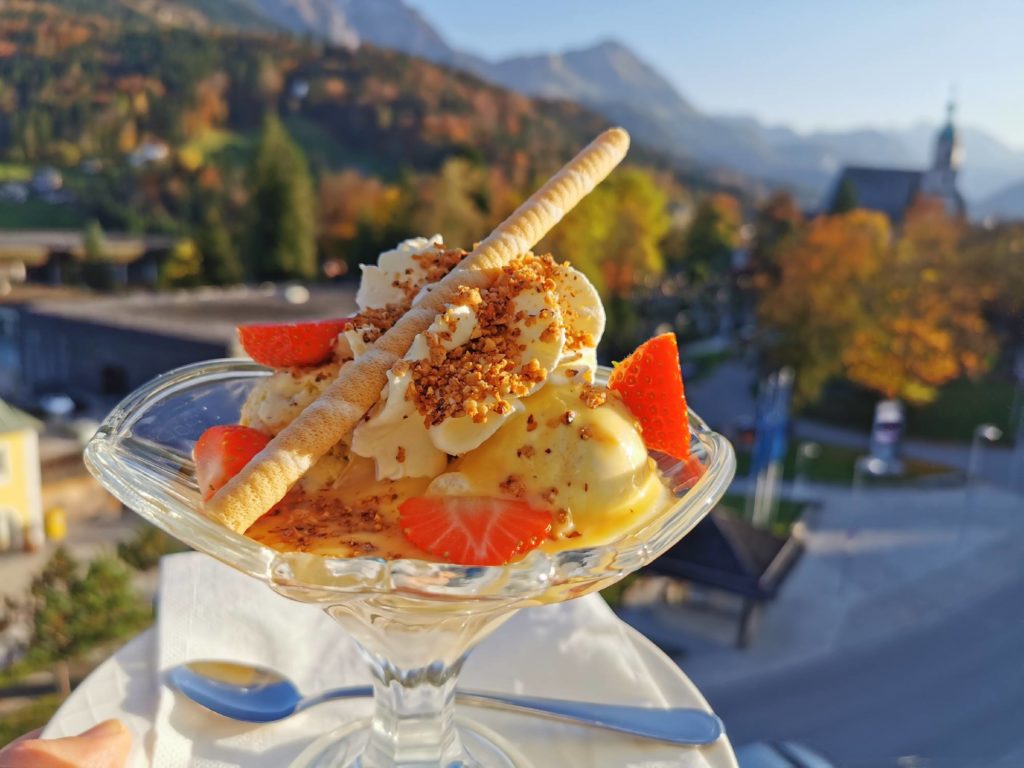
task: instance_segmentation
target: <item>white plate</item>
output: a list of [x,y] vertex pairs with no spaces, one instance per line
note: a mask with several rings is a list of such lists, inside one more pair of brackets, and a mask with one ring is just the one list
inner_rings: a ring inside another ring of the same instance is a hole
[[[44,730],[44,737],[53,738],[76,734],[106,719],[119,717],[137,736],[129,768],[149,768],[153,737],[152,722],[157,703],[158,688],[152,668],[155,657],[155,633],[150,629],[131,641],[95,670],[69,697]],[[692,763],[681,756],[679,748],[543,719],[473,708],[471,717],[506,737],[538,768],[551,766],[665,768]],[[656,672],[672,705],[710,708],[699,691],[669,658],[645,637],[628,627],[627,635],[651,671]],[[728,740],[724,738],[715,744],[702,750],[709,768],[738,768]],[[554,744],[561,746],[557,755],[551,753]],[[154,768],[179,768],[173,765]]]

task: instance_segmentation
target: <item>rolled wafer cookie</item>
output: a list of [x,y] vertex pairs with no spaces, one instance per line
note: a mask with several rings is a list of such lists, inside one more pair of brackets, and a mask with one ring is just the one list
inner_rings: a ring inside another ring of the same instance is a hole
[[600,134],[471,251],[458,266],[431,288],[359,359],[343,367],[337,379],[206,503],[205,512],[232,530],[243,532],[285,496],[293,484],[320,458],[353,429],[380,397],[389,369],[406,354],[416,335],[426,330],[462,286],[484,288],[490,285],[502,268],[519,255],[530,250],[553,226],[620,163],[630,146],[627,131],[615,127]]

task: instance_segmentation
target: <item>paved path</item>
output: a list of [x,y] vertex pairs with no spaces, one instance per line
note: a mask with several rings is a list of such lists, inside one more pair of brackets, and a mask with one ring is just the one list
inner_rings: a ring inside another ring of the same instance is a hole
[[[752,424],[755,412],[753,369],[741,360],[729,360],[720,364],[705,377],[694,382],[687,389],[688,403],[713,427],[729,434],[738,424]],[[1010,448],[984,445],[981,449],[978,477],[985,482],[1024,491],[1024,450],[1015,455]],[[970,456],[970,445],[908,439],[904,443],[905,456],[950,466],[967,472]],[[795,424],[795,435],[797,440],[810,440],[859,448],[867,453],[869,438],[867,433],[835,426],[807,419],[798,419]]]
[[736,625],[708,607],[659,606],[626,610],[625,616],[665,647],[681,649],[677,659],[726,721],[735,744],[760,739],[794,738],[822,750],[843,766],[895,766],[897,758],[917,755],[928,759],[919,766],[990,766],[1024,753],[1024,611],[1024,504],[1019,496],[991,487],[976,488],[972,510],[965,510],[963,490],[870,489],[857,496],[844,489],[818,487],[824,508],[808,522],[807,549],[776,601],[767,607],[752,648],[738,651],[726,642]]

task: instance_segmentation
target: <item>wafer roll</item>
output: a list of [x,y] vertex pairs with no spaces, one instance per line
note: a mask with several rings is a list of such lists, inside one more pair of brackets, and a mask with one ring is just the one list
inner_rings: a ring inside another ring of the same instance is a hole
[[386,375],[395,362],[406,354],[417,334],[426,330],[462,286],[484,288],[490,285],[502,268],[519,255],[530,250],[553,226],[620,163],[629,148],[629,137],[625,130],[613,127],[596,138],[493,231],[458,266],[428,292],[360,358],[345,366],[336,380],[328,388],[206,503],[205,512],[234,531],[243,532],[286,495],[291,486],[321,457],[355,428],[361,418],[377,401],[387,381]]

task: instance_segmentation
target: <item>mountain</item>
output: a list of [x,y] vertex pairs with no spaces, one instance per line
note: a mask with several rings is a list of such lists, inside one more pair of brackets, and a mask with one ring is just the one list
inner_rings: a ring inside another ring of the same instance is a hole
[[1004,188],[982,200],[977,206],[977,215],[986,217],[990,216],[1005,220],[1024,220],[1024,179]]
[[211,155],[231,166],[246,154],[269,103],[278,106],[291,132],[317,167],[351,166],[392,181],[411,171],[435,172],[452,155],[469,155],[523,180],[551,169],[606,126],[608,121],[570,101],[533,100],[468,74],[382,48],[311,45],[299,36],[282,34],[278,28],[240,33],[223,28],[210,35],[204,30],[211,22],[203,7],[253,9],[259,0],[59,0],[24,0],[7,5],[0,0],[0,38],[7,53],[0,56],[0,82],[12,93],[25,95],[0,102],[0,152],[5,160],[34,165],[57,160],[75,166],[85,155],[114,166],[143,141],[160,139],[198,164]]
[[[930,159],[934,134],[939,124],[920,124],[907,129],[860,129],[802,134],[787,128],[767,126],[752,118],[708,115],[701,112],[655,69],[621,43],[605,41],[589,47],[564,53],[521,56],[491,63],[453,49],[422,15],[401,0],[318,0],[342,8],[360,39],[377,46],[395,48],[444,64],[459,67],[504,86],[532,96],[573,99],[628,127],[639,140],[708,165],[729,167],[745,174],[791,185],[808,204],[818,200],[843,164],[865,164],[901,167],[924,167]],[[961,131],[968,161],[962,175],[962,189],[970,201],[977,201],[1024,175],[1024,152],[1007,147],[985,131],[969,127]],[[264,4],[293,4],[300,0],[259,0]]]
[[331,0],[290,0],[286,3],[279,0],[251,0],[252,4],[268,19],[280,27],[300,35],[313,34],[332,43],[349,48],[357,48],[360,42],[359,36],[355,29],[349,22],[343,8]]
[[[454,49],[422,15],[403,0],[177,0],[174,5],[192,7],[207,14],[221,2],[257,11],[274,23],[296,34],[317,36],[348,47],[363,43],[396,50],[462,70],[532,97],[571,99],[630,129],[639,142],[707,166],[732,169],[745,175],[792,187],[806,205],[816,205],[843,164],[920,168],[927,166],[937,125],[920,124],[906,129],[862,129],[800,133],[785,127],[767,126],[751,117],[705,114],[685,98],[658,71],[623,44],[608,40],[582,49],[490,61]],[[965,127],[961,131],[967,159],[960,183],[969,203],[978,202],[1024,176],[1024,151],[1011,149],[980,129]],[[120,0],[131,5],[160,4],[155,0]]]
[[659,120],[682,116],[690,118],[698,115],[697,110],[682,98],[675,88],[655,70],[637,57],[626,46],[614,41],[605,41],[590,47],[557,55],[513,57],[490,65],[480,64],[481,73],[503,85],[514,85],[515,89],[542,97],[576,100],[591,103],[621,104],[650,111]]

